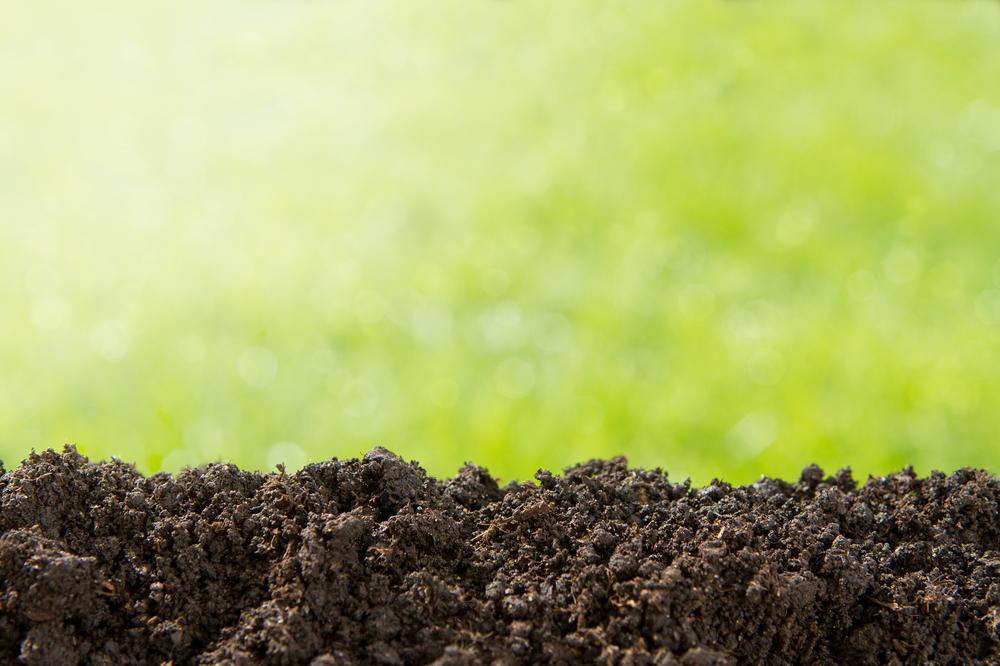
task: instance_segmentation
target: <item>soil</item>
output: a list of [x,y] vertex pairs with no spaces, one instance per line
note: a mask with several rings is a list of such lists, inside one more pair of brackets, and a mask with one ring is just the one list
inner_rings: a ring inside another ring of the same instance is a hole
[[558,476],[541,469],[533,481],[500,486],[483,468],[466,464],[454,478],[439,482],[382,447],[362,458],[311,464],[296,474],[247,472],[225,463],[146,478],[120,460],[92,464],[71,446],[35,455],[0,478],[0,663],[27,665],[354,665],[591,664],[631,666],[1000,664],[1000,526],[997,477],[973,468],[918,479],[911,468],[857,486],[847,469],[830,478],[817,466],[806,467],[797,484],[769,478],[738,488],[717,480],[702,489],[670,482],[661,470],[629,469],[624,458],[583,463]]

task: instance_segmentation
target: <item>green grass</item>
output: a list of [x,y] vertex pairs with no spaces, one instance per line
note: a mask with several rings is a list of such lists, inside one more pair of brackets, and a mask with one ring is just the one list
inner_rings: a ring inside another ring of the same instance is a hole
[[674,480],[750,482],[762,473],[792,477],[809,462],[879,475],[912,461],[919,473],[1000,463],[1000,262],[1000,5],[993,1],[576,1],[266,2],[3,2],[0,43],[0,453],[9,468],[34,448],[77,442],[93,459],[117,455],[148,473],[222,458],[253,469],[354,455],[381,443],[443,477],[469,459],[507,479],[597,456],[628,454],[633,464],[664,467]]

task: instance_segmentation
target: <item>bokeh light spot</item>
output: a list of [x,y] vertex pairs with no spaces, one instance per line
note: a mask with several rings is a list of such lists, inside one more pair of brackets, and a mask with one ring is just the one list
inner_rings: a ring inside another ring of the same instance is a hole
[[739,458],[748,459],[755,457],[760,454],[777,439],[779,428],[778,420],[769,412],[765,410],[754,410],[748,414],[729,430],[726,436],[726,440],[730,451]]
[[365,417],[375,412],[380,400],[379,392],[375,384],[365,379],[359,379],[346,381],[339,390],[339,396],[344,413],[349,416],[355,418]]
[[705,284],[692,284],[685,287],[681,292],[679,298],[679,307],[682,315],[688,319],[698,321],[706,319],[714,312],[715,304],[715,293]]
[[819,207],[813,199],[805,197],[801,197],[792,202],[788,209],[777,218],[775,233],[779,241],[785,245],[792,247],[800,246],[807,240],[819,223]]
[[349,384],[352,384],[354,380],[353,376],[347,369],[339,368],[332,371],[327,378],[326,385],[328,391],[332,394],[339,396],[343,392],[350,389]]
[[245,383],[256,388],[261,388],[271,383],[276,377],[278,370],[278,359],[271,350],[263,346],[253,346],[244,351],[238,360],[237,367],[238,373]]
[[507,300],[490,309],[479,317],[479,326],[483,337],[491,347],[498,350],[507,349],[519,349],[527,340],[527,331],[523,323],[520,305],[513,301]]
[[578,397],[574,402],[576,415],[576,428],[582,434],[592,434],[599,430],[604,422],[605,414],[603,406],[596,398],[589,396]]
[[501,296],[507,291],[510,282],[508,274],[501,269],[493,268],[488,270],[483,274],[482,281],[482,286],[485,293],[492,297],[497,297]]
[[896,115],[895,102],[887,96],[875,93],[863,96],[855,110],[857,120],[863,133],[871,137],[880,137],[886,134],[895,125]]
[[847,280],[847,288],[848,292],[853,299],[862,302],[869,301],[876,295],[878,288],[878,280],[872,273],[866,270],[858,270],[850,275]]
[[533,339],[539,348],[548,353],[555,354],[568,350],[573,345],[573,327],[567,318],[557,312],[544,312],[536,318],[533,331]]
[[550,35],[559,41],[572,44],[579,43],[589,36],[591,29],[590,17],[585,6],[577,2],[562,2],[554,7],[549,14],[547,26]]
[[105,360],[113,362],[120,360],[128,352],[129,342],[127,334],[121,329],[116,321],[102,321],[93,328],[90,335],[91,348]]
[[1000,361],[993,347],[984,340],[974,340],[964,344],[959,353],[959,360],[965,374],[971,378],[979,380],[986,380],[995,378],[1000,372]]
[[331,372],[335,369],[337,361],[337,355],[329,349],[325,348],[320,348],[313,352],[311,356],[311,365],[316,372],[323,374],[327,374]]
[[496,386],[501,395],[511,399],[516,399],[526,396],[532,391],[536,380],[533,366],[527,361],[517,358],[512,358],[502,362],[498,367],[494,377]]
[[776,312],[768,302],[758,299],[732,309],[729,318],[729,327],[732,334],[737,338],[750,339],[757,339],[767,336],[774,330],[777,320]]
[[549,187],[552,176],[552,168],[546,156],[538,152],[527,152],[515,161],[512,167],[512,175],[515,185],[527,194],[534,195],[539,195],[545,192]]
[[945,139],[936,139],[929,142],[927,148],[927,156],[929,163],[939,169],[944,170],[949,169],[956,162],[956,151],[953,143]]
[[387,303],[385,299],[378,291],[372,290],[363,290],[357,297],[355,301],[355,311],[359,319],[363,322],[371,324],[377,323],[386,315]]
[[910,248],[904,247],[894,247],[886,256],[883,262],[883,269],[888,280],[896,284],[906,284],[916,279],[920,271],[920,259],[916,252]]
[[117,321],[119,328],[128,335],[134,337],[139,335],[144,332],[148,324],[149,318],[146,312],[142,306],[136,303],[131,303],[122,307],[119,313]]
[[268,449],[266,458],[268,471],[273,470],[280,464],[283,464],[287,473],[294,473],[300,470],[307,463],[307,456],[300,446],[292,442],[280,442],[275,444]]
[[362,265],[357,259],[346,259],[337,266],[337,272],[342,281],[347,284],[352,285],[360,281],[362,274]]
[[205,462],[199,457],[198,453],[186,448],[177,448],[172,450],[164,456],[160,463],[160,467],[159,471],[165,471],[174,474],[185,468],[194,468]]
[[1000,108],[994,107],[985,100],[977,99],[966,106],[961,113],[959,125],[963,133],[972,141],[985,151],[990,152],[1000,150]]
[[36,395],[30,388],[19,384],[11,384],[0,391],[0,418],[12,425],[18,425],[26,422],[32,418],[37,410],[38,402]]
[[188,335],[181,340],[178,344],[177,350],[180,357],[184,360],[191,363],[196,363],[200,362],[205,358],[206,350],[206,346],[204,341],[199,335]]
[[173,211],[173,205],[170,195],[161,187],[154,185],[141,185],[131,190],[126,200],[125,214],[127,220],[137,227],[144,229],[154,229],[165,225],[172,219]]
[[453,321],[452,311],[448,305],[441,303],[426,303],[418,306],[414,309],[412,316],[413,331],[417,339],[427,347],[436,348],[444,348],[451,342]]
[[945,299],[956,301],[962,298],[965,289],[966,281],[965,271],[961,266],[950,260],[945,260],[934,266],[928,277],[931,290],[935,295]]
[[440,378],[431,385],[430,390],[431,399],[434,404],[439,407],[446,408],[454,406],[458,400],[460,393],[458,384],[454,380],[447,378]]
[[996,325],[1000,324],[1000,290],[996,289],[988,289],[981,292],[974,302],[974,310],[978,318],[984,323],[991,325]]
[[59,270],[55,267],[44,264],[38,264],[29,269],[25,277],[27,289],[29,293],[41,295],[51,294],[57,291],[61,284],[61,276]]
[[32,310],[31,317],[35,324],[43,331],[49,333],[57,330],[67,317],[69,313],[69,306],[65,301],[57,297],[49,297],[43,299],[36,303]]
[[184,430],[183,436],[184,448],[196,453],[199,461],[206,462],[215,460],[221,451],[224,441],[224,433],[222,427],[215,421],[211,419],[200,419],[189,424]]
[[762,386],[770,386],[779,382],[785,374],[785,362],[783,356],[775,350],[768,348],[756,350],[747,361],[748,372],[752,380]]

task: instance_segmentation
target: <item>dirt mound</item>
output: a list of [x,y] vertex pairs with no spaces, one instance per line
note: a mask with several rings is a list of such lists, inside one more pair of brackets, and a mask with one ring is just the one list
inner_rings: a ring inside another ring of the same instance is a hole
[[623,457],[569,467],[562,478],[540,469],[534,482],[499,484],[484,469],[466,464],[454,478],[440,482],[378,447],[361,459],[313,464],[294,475],[249,473],[227,464],[147,477],[118,461],[91,464],[72,447],[32,456],[0,480],[0,663],[32,665],[274,665],[517,664],[521,663],[716,666],[731,664],[1000,664],[1000,527],[997,478],[977,469],[917,478],[911,469],[856,485],[847,469],[830,478],[811,465],[796,484],[768,478],[740,488],[716,481],[701,489],[670,483],[662,472],[628,468]]

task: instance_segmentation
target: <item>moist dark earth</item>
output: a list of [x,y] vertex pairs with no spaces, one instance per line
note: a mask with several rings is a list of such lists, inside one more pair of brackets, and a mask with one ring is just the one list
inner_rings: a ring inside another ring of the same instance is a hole
[[145,477],[120,460],[93,464],[71,447],[35,454],[0,479],[0,663],[32,665],[378,665],[571,664],[694,666],[811,664],[836,665],[1000,664],[1000,530],[997,477],[973,468],[919,479],[911,468],[857,485],[847,469],[829,477],[813,464],[793,483],[767,477],[739,488],[718,480],[700,489],[669,482],[664,472],[629,468],[624,458],[586,462],[557,475],[541,469],[533,481],[500,485],[485,469],[467,463],[454,478],[440,481],[381,447],[358,459],[311,464],[296,474],[248,472],[227,463]]

